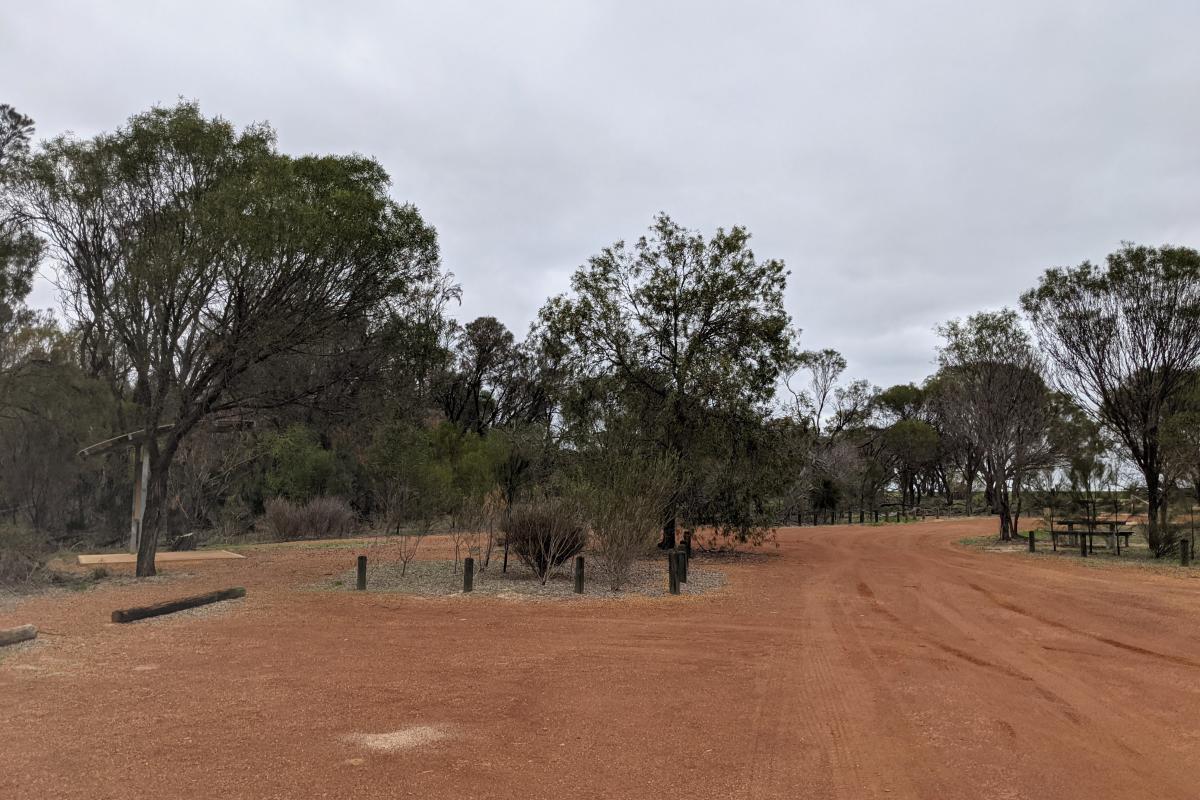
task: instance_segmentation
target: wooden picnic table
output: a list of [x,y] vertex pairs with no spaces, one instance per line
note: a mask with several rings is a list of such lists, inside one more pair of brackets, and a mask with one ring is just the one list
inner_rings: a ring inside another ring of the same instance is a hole
[[[1116,554],[1120,556],[1121,537],[1125,537],[1125,545],[1128,549],[1132,530],[1120,530],[1128,521],[1114,520],[1065,519],[1056,521],[1061,525],[1066,525],[1066,532],[1055,530],[1054,523],[1051,523],[1051,534],[1053,549],[1057,551],[1057,536],[1062,535],[1067,535],[1067,545],[1081,544],[1080,537],[1086,537],[1087,553],[1094,552],[1094,536],[1098,533],[1097,528],[1106,528],[1108,532],[1101,534],[1107,537],[1111,546],[1115,546]],[[1076,530],[1076,526],[1080,526],[1082,530]]]

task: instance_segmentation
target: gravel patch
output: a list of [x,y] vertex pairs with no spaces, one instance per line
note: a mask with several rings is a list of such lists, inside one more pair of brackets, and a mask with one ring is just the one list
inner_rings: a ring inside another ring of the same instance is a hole
[[[637,561],[631,568],[629,580],[620,592],[613,593],[597,564],[587,563],[585,590],[582,595],[575,594],[569,568],[560,569],[543,585],[522,565],[510,561],[508,573],[503,572],[495,559],[486,571],[475,573],[473,593],[491,596],[552,599],[557,598],[615,598],[639,596],[664,596],[668,594],[665,555],[664,559]],[[454,563],[448,560],[434,561],[412,561],[402,577],[400,564],[395,562],[368,564],[367,583],[368,591],[389,592],[436,596],[458,595],[462,593],[462,566],[454,573]],[[681,594],[703,594],[725,585],[725,574],[701,558],[693,557],[689,563],[687,583],[681,585]],[[355,591],[356,572],[352,569],[333,576],[319,584],[316,588],[339,591]]]
[[343,738],[347,742],[373,752],[393,753],[446,739],[449,734],[442,727],[431,725],[417,725],[390,732],[373,734],[360,733],[350,734]]

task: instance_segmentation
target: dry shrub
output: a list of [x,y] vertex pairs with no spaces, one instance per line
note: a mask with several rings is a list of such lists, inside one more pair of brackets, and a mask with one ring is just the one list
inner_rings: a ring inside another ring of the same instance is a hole
[[450,536],[455,548],[456,565],[460,546],[465,544],[467,555],[474,559],[476,571],[485,572],[496,544],[496,528],[506,506],[502,492],[496,489],[480,497],[476,496],[466,497],[452,516]]
[[315,497],[302,505],[279,497],[266,501],[264,519],[276,539],[287,540],[306,538],[324,538],[345,536],[353,530],[356,522],[356,515],[345,500],[339,497]]
[[639,459],[614,453],[602,455],[593,466],[582,488],[582,495],[592,533],[592,547],[599,560],[599,572],[607,580],[612,591],[619,591],[627,581],[634,561],[653,552],[661,531],[662,524],[675,484],[673,463],[665,459]]
[[13,586],[33,582],[46,575],[46,562],[52,553],[52,549],[46,540],[30,529],[14,525],[0,525],[0,585]]
[[582,551],[587,544],[587,533],[576,505],[566,498],[545,498],[513,505],[502,527],[510,547],[522,562],[526,564],[544,585],[552,571]]

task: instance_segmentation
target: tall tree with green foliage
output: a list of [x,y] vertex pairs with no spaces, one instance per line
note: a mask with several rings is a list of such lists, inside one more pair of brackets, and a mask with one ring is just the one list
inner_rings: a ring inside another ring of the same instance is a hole
[[[414,207],[397,205],[388,195],[388,177],[377,163],[364,157],[287,156],[276,151],[274,131],[262,124],[239,131],[222,118],[205,118],[195,104],[183,103],[138,114],[116,131],[83,140],[65,136],[49,141],[19,167],[12,181],[18,216],[41,234],[58,269],[90,368],[115,373],[114,386],[129,388],[151,464],[146,520],[138,554],[137,575],[153,575],[159,528],[164,517],[168,471],[183,437],[205,421],[219,415],[301,401],[332,382],[353,380],[373,363],[369,355],[390,312],[441,276],[435,234]],[[246,380],[257,371],[282,362],[290,363],[288,381]]]
[[41,243],[16,212],[16,202],[10,191],[15,171],[29,153],[29,143],[33,133],[33,120],[6,104],[0,104],[0,336],[4,336],[16,321],[23,301],[31,290],[33,278],[41,252]]
[[1189,391],[1195,374],[1200,367],[1200,252],[1187,247],[1151,247],[1128,244],[1108,256],[1104,268],[1085,262],[1078,267],[1046,270],[1037,287],[1024,294],[1021,300],[1037,331],[1041,345],[1056,367],[1056,375],[1065,390],[1079,398],[1090,412],[1111,430],[1143,474],[1148,499],[1148,538],[1151,549],[1160,554],[1174,543],[1161,529],[1166,517],[1162,429],[1181,397]]
[[[703,480],[698,470],[706,458],[729,459],[730,431],[762,426],[781,374],[795,361],[794,334],[782,302],[787,273],[782,260],[756,258],[749,245],[750,234],[743,228],[720,229],[710,238],[684,228],[664,214],[658,217],[648,233],[631,246],[621,242],[605,248],[574,273],[571,294],[554,298],[541,310],[540,321],[549,339],[559,345],[589,401],[576,407],[628,413],[641,422],[639,434],[647,447],[677,465],[677,495],[666,511],[663,545],[671,545],[680,502]],[[754,513],[721,514],[739,535],[750,535],[757,527]],[[754,505],[748,495],[723,497],[725,502]]]

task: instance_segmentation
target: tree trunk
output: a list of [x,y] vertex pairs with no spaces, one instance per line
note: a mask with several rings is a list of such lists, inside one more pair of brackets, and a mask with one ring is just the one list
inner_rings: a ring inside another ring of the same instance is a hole
[[170,465],[162,464],[160,458],[160,464],[151,466],[145,509],[143,517],[137,556],[136,577],[150,577],[156,574],[155,561],[159,533],[166,519],[167,472]]
[[1011,541],[1013,537],[1012,520],[1010,502],[1007,487],[1002,487],[998,481],[994,490],[995,498],[994,508],[999,517],[1000,531],[1000,537],[1002,541]]
[[[167,521],[167,496],[170,467],[179,443],[180,431],[170,432],[161,446],[152,435],[144,441],[150,455],[148,488],[137,557],[136,577],[150,577],[156,574],[155,562],[158,540]],[[147,431],[157,430],[157,424],[145,426]]]
[[965,492],[964,501],[964,512],[965,516],[970,516],[972,512],[973,500],[973,486],[976,473],[975,467],[971,466],[964,470],[964,488]]
[[676,544],[676,521],[674,513],[664,524],[662,528],[662,539],[658,545],[660,549],[667,550],[671,550],[675,548]]
[[1156,469],[1151,469],[1144,472],[1147,488],[1147,539],[1149,547],[1156,557],[1163,553],[1165,543],[1162,536],[1162,529],[1159,521],[1160,503],[1160,492],[1159,477]]

